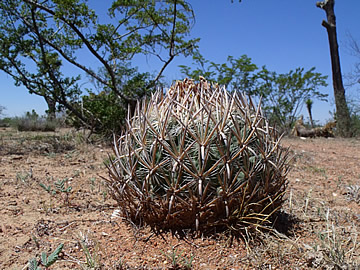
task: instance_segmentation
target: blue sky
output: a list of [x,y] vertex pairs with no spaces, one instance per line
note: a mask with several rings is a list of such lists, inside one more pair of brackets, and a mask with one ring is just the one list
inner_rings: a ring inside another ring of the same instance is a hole
[[[195,13],[196,22],[190,36],[201,38],[200,44],[200,50],[205,58],[218,63],[224,63],[229,55],[236,57],[246,54],[260,67],[265,64],[268,69],[282,74],[298,67],[304,67],[306,70],[316,66],[316,71],[329,76],[328,87],[320,89],[324,93],[329,94],[329,102],[315,102],[313,106],[313,118],[322,122],[330,118],[329,111],[334,109],[330,57],[326,29],[320,25],[325,17],[325,12],[315,6],[316,0],[244,0],[240,3],[235,0],[232,4],[230,0],[190,0]],[[354,38],[360,41],[358,14],[360,13],[360,0],[354,0],[342,1],[336,0],[335,13],[337,17],[337,29],[343,75],[350,72],[356,60],[345,47],[348,40],[347,33],[352,34]],[[21,116],[27,111],[34,109],[41,114],[46,110],[46,105],[42,98],[28,94],[27,90],[21,87],[15,87],[11,79],[0,71],[0,105],[5,106],[7,116]],[[178,65],[191,63],[191,59],[178,58],[165,70],[165,75],[168,81],[175,80],[182,77],[179,70]],[[157,65],[151,58],[136,61],[142,71],[156,72]],[[356,95],[356,88],[346,90],[352,96]],[[102,5],[98,1],[96,5]]]

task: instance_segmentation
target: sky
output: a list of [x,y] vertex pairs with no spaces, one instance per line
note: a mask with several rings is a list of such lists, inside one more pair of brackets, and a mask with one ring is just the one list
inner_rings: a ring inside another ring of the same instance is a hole
[[[315,101],[313,105],[313,118],[321,123],[323,123],[332,118],[328,111],[334,111],[334,104],[331,74],[331,66],[327,32],[321,25],[322,20],[326,18],[324,11],[316,7],[316,0],[244,0],[240,3],[236,0],[232,4],[230,0],[189,0],[195,12],[196,21],[191,33],[191,38],[200,37],[200,51],[206,59],[218,63],[224,63],[230,54],[236,58],[244,54],[250,57],[258,67],[265,65],[270,70],[280,73],[285,73],[298,67],[303,67],[307,70],[315,66],[316,71],[328,76],[328,86],[319,90],[329,95],[329,102]],[[349,33],[360,42],[359,24],[360,0],[341,1],[337,0],[335,6],[335,12],[337,20],[337,29],[341,63],[343,76],[351,71],[357,59],[351,53],[347,47]],[[46,104],[43,98],[29,94],[25,88],[15,86],[12,80],[4,73],[0,71],[0,105],[6,108],[4,112],[5,116],[22,116],[25,112],[34,109],[41,115],[46,111]],[[180,57],[175,59],[165,71],[164,75],[169,82],[183,77],[178,66],[191,64],[191,59]],[[157,65],[152,58],[143,58],[136,61],[140,71],[156,72]],[[95,8],[104,9],[109,0],[95,2]],[[356,97],[357,86],[346,90],[351,97]],[[304,107],[302,113],[307,117]]]

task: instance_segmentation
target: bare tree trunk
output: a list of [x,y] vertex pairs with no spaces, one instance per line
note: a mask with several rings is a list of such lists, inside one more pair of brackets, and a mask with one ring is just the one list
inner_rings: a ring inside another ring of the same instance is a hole
[[314,128],[314,125],[312,115],[312,107],[313,101],[311,99],[307,99],[306,102],[306,104],[308,112],[311,125],[312,128]]
[[56,101],[50,97],[48,96],[44,96],[44,98],[48,106],[47,115],[48,115],[48,119],[51,121],[56,119]]
[[332,69],[332,74],[334,93],[336,108],[337,131],[339,135],[343,137],[347,137],[351,136],[350,125],[350,115],[345,96],[345,90],[343,84],[341,70],[340,61],[337,38],[336,25],[336,19],[334,11],[335,0],[324,0],[324,1],[316,3],[316,6],[326,11],[327,21],[323,20],[322,25],[326,28],[328,35],[330,50]]

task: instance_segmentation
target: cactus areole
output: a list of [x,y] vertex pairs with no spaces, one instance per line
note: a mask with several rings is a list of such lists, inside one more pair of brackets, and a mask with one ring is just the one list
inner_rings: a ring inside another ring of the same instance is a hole
[[281,207],[287,184],[287,175],[289,167],[288,150],[280,147],[280,137],[275,129],[270,126],[262,114],[260,106],[256,106],[241,93],[230,93],[224,88],[200,78],[199,84],[187,79],[177,82],[165,93],[158,91],[149,99],[139,102],[133,116],[128,118],[125,132],[121,136],[114,139],[114,150],[115,156],[108,167],[109,173],[108,184],[113,197],[118,202],[122,215],[134,224],[149,225],[155,232],[188,230],[199,233],[206,233],[228,229],[237,233],[252,224],[251,228],[266,226],[274,215]]

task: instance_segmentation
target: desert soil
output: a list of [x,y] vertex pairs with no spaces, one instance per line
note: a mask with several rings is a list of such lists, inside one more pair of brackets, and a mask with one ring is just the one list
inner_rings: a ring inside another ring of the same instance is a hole
[[[188,238],[180,239],[170,234],[153,235],[148,228],[136,229],[114,214],[117,207],[116,203],[109,195],[103,179],[108,176],[104,162],[111,150],[108,146],[84,143],[82,134],[67,130],[55,133],[21,133],[8,128],[2,128],[0,135],[0,269],[27,269],[27,263],[32,258],[40,259],[42,251],[49,255],[62,242],[64,247],[57,262],[49,269],[359,269],[360,265],[360,205],[360,141],[356,139],[322,138],[307,139],[293,138],[283,138],[282,146],[290,147],[293,156],[292,169],[288,176],[287,200],[278,221],[287,230],[280,233],[259,232],[257,239],[250,238],[245,242],[240,240],[231,242],[224,234],[209,238],[194,239]],[[60,192],[54,183],[63,181],[64,189],[71,187],[69,192]]]

